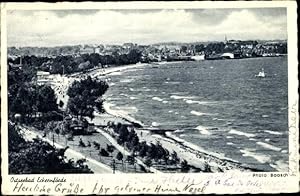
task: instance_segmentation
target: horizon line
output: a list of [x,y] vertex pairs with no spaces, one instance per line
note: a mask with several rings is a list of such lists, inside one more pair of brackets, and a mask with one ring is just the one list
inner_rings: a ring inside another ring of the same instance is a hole
[[[118,45],[120,46],[126,43],[132,43],[134,44],[147,46],[161,44],[168,44],[172,43],[179,44],[188,44],[199,43],[218,42],[225,42],[225,40],[220,41],[216,40],[210,40],[206,41],[191,41],[187,42],[181,41],[175,41],[157,42],[149,44],[146,44],[134,42],[127,41],[129,42],[115,43],[93,43],[69,44],[57,45],[47,46],[43,45],[37,46],[30,45],[18,46],[13,45],[9,46],[6,47],[9,48],[13,48],[11,47],[19,48],[23,48],[30,47],[35,48],[33,47],[44,48],[51,48],[68,46],[72,46],[85,45],[89,46],[94,45]],[[228,39],[228,41],[232,40],[237,41],[286,41],[289,39]]]

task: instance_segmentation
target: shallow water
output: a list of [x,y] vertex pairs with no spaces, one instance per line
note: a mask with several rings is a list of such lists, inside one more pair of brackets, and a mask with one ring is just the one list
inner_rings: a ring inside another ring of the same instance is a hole
[[[173,135],[207,150],[240,162],[248,166],[266,171],[287,170],[288,154],[288,120],[287,116],[288,96],[287,57],[274,57],[272,58],[260,58],[190,62],[171,63],[159,65],[159,68],[147,66],[126,70],[117,75],[106,76],[111,78],[110,83],[114,84],[108,91],[105,96],[108,102],[114,105],[112,109],[118,110],[150,127],[153,126],[168,129],[180,130],[173,133]],[[255,76],[263,67],[265,71],[267,78],[256,78]]]

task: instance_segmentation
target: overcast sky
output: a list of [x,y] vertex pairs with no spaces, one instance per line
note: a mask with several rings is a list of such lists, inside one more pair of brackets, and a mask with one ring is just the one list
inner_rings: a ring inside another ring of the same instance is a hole
[[256,8],[254,9],[209,9],[167,10],[95,10],[41,11],[9,11],[7,14],[7,22],[8,46],[49,46],[64,45],[87,44],[121,44],[125,42],[132,42],[140,44],[148,44],[160,42],[176,41],[181,42],[206,41],[223,41],[225,34],[228,39],[239,39],[243,40],[254,39],[268,40],[277,39],[287,39],[287,29],[286,8],[266,8],[262,9]]

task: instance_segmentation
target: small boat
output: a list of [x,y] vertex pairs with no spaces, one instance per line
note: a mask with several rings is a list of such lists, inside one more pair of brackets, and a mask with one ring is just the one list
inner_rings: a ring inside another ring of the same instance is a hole
[[266,77],[265,73],[263,68],[262,67],[262,71],[261,71],[256,75],[255,76],[255,77],[264,78]]

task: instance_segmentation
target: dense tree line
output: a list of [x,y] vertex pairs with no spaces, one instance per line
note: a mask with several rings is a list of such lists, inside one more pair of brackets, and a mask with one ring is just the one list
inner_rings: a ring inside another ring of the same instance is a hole
[[56,102],[56,96],[53,89],[49,86],[45,85],[38,86],[34,81],[34,76],[30,70],[24,69],[16,69],[12,70],[9,70],[8,75],[8,92],[9,114],[12,116],[17,113],[20,114],[23,118],[37,116],[35,115],[40,114],[43,116],[51,112],[58,111],[58,108]]
[[25,141],[19,130],[15,125],[9,124],[8,136],[9,162],[9,174],[38,174],[71,173],[94,173],[85,164],[85,160],[81,159],[76,161],[72,160],[67,160],[64,154],[67,148],[63,149],[57,149],[52,146],[48,143],[36,138],[31,141]]
[[17,113],[20,114],[24,117],[30,117],[37,116],[37,114],[43,115],[50,112],[59,111],[56,102],[56,98],[55,94],[53,90],[50,86],[44,85],[40,86],[27,83],[21,86],[15,85],[10,86],[8,98],[9,104],[9,111],[12,115]]
[[19,48],[13,47],[8,47],[8,53],[14,55],[24,55],[35,54],[44,56],[48,56],[51,55],[55,56],[63,54],[71,54],[78,53],[80,50],[81,45],[76,45],[72,46],[66,46],[48,47],[23,47]]
[[53,74],[70,74],[76,72],[84,71],[96,67],[102,67],[105,65],[115,66],[122,65],[133,64],[137,63],[141,61],[141,52],[135,49],[134,49],[125,54],[120,54],[116,52],[110,55],[101,55],[97,53],[86,54],[82,54],[78,56],[66,55],[59,55],[54,58],[44,57],[37,57],[32,55],[30,56],[22,56],[22,61],[19,56],[15,59],[8,58],[8,63],[17,64],[22,63],[22,66],[28,67],[31,69],[38,70],[47,71]]

